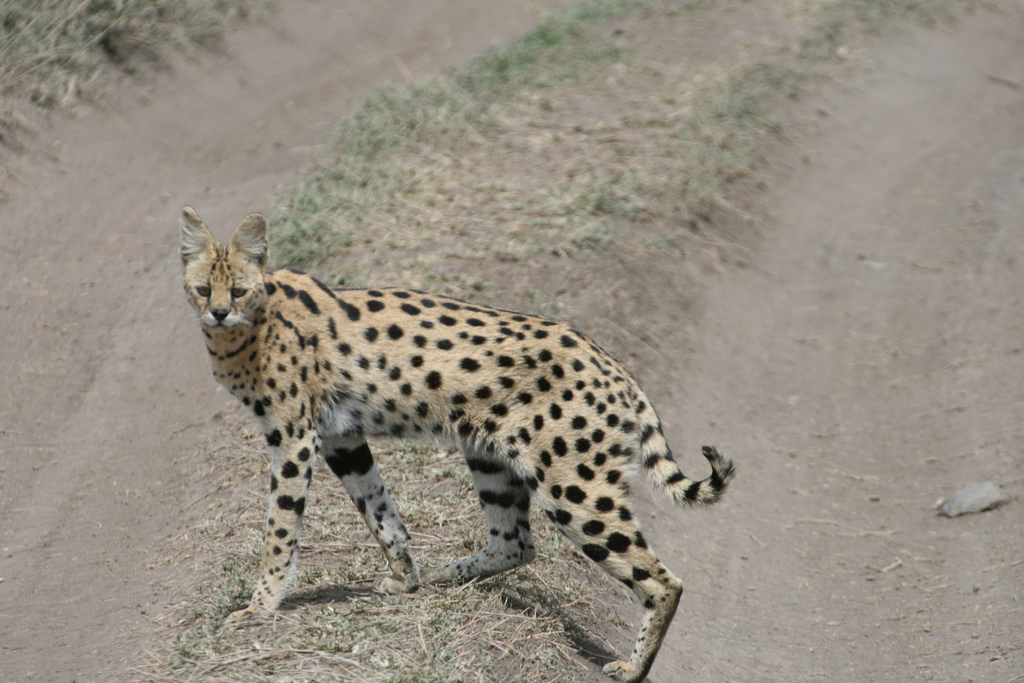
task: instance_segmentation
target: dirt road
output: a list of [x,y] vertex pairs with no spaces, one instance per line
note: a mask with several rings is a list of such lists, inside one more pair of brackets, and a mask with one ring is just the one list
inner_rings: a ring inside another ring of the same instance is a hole
[[[649,539],[687,586],[680,612],[650,678],[654,681],[800,681],[1021,681],[1024,565],[1020,504],[1024,486],[1020,267],[1024,259],[1024,9],[1003,3],[936,27],[890,36],[873,50],[870,70],[844,73],[793,105],[794,120],[763,175],[769,189],[757,201],[759,242],[737,247],[744,256],[709,281],[698,315],[660,348],[673,362],[641,373],[689,474],[701,472],[695,448],[702,442],[723,446],[741,467],[727,503],[709,515],[650,506]],[[188,566],[148,568],[197,496],[194,452],[216,430],[206,422],[229,398],[211,382],[180,292],[174,217],[181,204],[195,202],[212,225],[231,226],[244,211],[270,206],[274,189],[298,177],[333,121],[362,94],[382,81],[423,77],[531,22],[518,3],[421,3],[395,0],[381,3],[302,3],[271,26],[251,26],[231,38],[230,58],[184,64],[149,88],[125,83],[107,109],[44,129],[35,152],[6,160],[10,200],[0,206],[0,307],[7,386],[0,399],[0,656],[3,680],[100,680],[142,651],[155,628],[146,620],[190,588]],[[952,520],[936,517],[933,502],[963,485],[990,478],[1016,499],[998,511]]]
[[[1024,88],[1024,22],[1019,6],[962,17],[950,25],[892,36],[870,56],[877,64],[866,74],[845,77],[803,98],[792,134],[766,173],[770,188],[756,214],[764,217],[763,244],[710,285],[694,336],[697,347],[670,383],[680,410],[670,417],[675,438],[722,443],[742,466],[730,508],[684,524],[688,552],[670,558],[689,580],[689,600],[672,645],[695,680],[718,681],[1012,681],[1024,675],[1021,628],[1024,623],[1024,546],[1020,500],[1024,487],[1021,327],[1024,194]],[[936,516],[933,503],[968,483],[986,480],[1000,483],[1017,501],[997,511],[951,520]],[[651,680],[673,680],[667,657]],[[659,518],[658,538],[676,533]]]

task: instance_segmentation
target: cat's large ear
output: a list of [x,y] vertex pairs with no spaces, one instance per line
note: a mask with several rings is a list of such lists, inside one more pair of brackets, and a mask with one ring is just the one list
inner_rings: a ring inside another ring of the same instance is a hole
[[230,242],[229,251],[235,253],[239,253],[252,261],[262,268],[266,266],[269,251],[266,236],[266,222],[263,216],[257,213],[252,213],[245,217],[233,234]]
[[215,240],[210,232],[193,208],[186,206],[182,211],[180,222],[181,235],[180,240],[180,254],[183,264],[187,264],[209,250],[215,250],[217,245]]

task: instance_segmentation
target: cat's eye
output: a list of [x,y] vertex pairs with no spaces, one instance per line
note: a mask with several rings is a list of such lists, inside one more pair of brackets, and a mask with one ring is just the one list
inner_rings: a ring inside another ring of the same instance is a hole
[[208,286],[200,286],[196,288],[196,292],[203,297],[209,297],[211,293],[211,288]]
[[231,296],[236,299],[240,298],[245,295],[247,290],[243,288],[236,287],[231,289]]

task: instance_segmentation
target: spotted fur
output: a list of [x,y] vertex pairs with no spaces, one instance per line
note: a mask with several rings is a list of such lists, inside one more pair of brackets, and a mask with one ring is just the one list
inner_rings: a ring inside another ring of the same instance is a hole
[[[566,324],[408,289],[332,289],[298,270],[267,272],[266,221],[255,213],[244,219],[225,248],[217,243],[193,209],[185,207],[181,221],[181,247],[186,293],[200,320],[215,377],[255,414],[273,454],[268,520],[260,580],[249,607],[232,617],[277,608],[295,577],[299,535],[314,463],[320,456],[343,483],[387,557],[391,572],[377,587],[390,593],[414,590],[421,583],[447,583],[494,575],[532,561],[536,554],[529,521],[530,501],[536,501],[555,525],[591,559],[634,591],[644,608],[644,620],[630,659],[610,663],[604,671],[620,681],[640,681],[650,668],[676,610],[683,584],[654,556],[637,525],[628,495],[635,471],[643,470],[654,487],[678,504],[705,505],[717,500],[733,476],[732,463],[708,446],[703,451],[713,470],[702,482],[685,477],[674,462],[653,406],[626,369],[587,337]],[[462,447],[491,530],[485,550],[442,567],[419,568],[410,552],[410,536],[385,487],[366,440],[370,436],[428,438]]]

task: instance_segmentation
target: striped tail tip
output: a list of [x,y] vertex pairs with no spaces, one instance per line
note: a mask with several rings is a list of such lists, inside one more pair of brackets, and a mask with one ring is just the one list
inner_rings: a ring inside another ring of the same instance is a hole
[[709,446],[703,446],[702,453],[709,462],[713,473],[705,479],[697,481],[685,477],[678,469],[665,480],[664,491],[675,502],[679,504],[687,504],[691,506],[704,506],[712,504],[719,500],[727,487],[735,475],[735,467],[729,459],[719,453],[716,448]]

